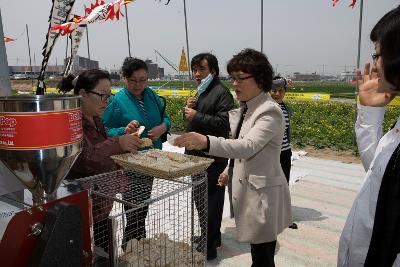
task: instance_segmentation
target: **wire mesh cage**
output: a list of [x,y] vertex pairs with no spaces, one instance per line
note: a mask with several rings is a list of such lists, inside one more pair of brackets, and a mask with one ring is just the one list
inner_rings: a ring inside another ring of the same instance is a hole
[[115,266],[140,267],[147,266],[151,267],[194,266],[205,266],[206,262],[207,218],[207,185],[205,172],[190,176],[180,177],[173,180],[168,180],[124,170],[80,179],[81,184],[90,190],[93,202],[93,216],[94,252],[98,256],[94,264]]

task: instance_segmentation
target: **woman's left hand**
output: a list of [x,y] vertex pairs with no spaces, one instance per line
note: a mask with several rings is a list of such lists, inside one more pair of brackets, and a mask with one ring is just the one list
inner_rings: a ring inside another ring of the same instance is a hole
[[185,133],[178,137],[174,140],[174,145],[180,147],[184,147],[188,149],[189,150],[199,150],[207,148],[207,137],[198,133],[194,132],[189,132],[191,133]]
[[152,129],[148,131],[148,137],[153,141],[157,140],[166,130],[167,129],[165,124],[163,122],[163,124],[153,127]]
[[222,172],[219,176],[218,181],[218,185],[222,187],[223,186],[227,186],[229,181],[229,176],[227,174],[223,173]]

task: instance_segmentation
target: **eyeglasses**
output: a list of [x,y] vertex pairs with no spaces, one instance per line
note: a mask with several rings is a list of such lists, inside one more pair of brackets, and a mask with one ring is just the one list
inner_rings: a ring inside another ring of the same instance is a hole
[[377,53],[373,53],[371,56],[373,60],[373,61],[377,61],[381,55]]
[[245,80],[249,79],[253,77],[252,75],[248,75],[250,76],[242,77],[235,77],[231,76],[230,79],[231,82],[235,82],[236,81],[238,83],[240,83],[244,81]]
[[137,80],[131,79],[127,79],[127,80],[129,83],[142,84],[148,81],[148,78],[146,78],[144,79]]
[[105,102],[113,95],[112,93],[108,94],[103,94],[93,91],[86,91],[87,93],[91,93],[96,95],[99,96],[100,96],[101,101]]

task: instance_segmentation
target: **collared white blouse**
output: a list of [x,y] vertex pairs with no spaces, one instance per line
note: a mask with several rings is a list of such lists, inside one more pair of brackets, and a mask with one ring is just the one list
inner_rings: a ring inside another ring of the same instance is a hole
[[[367,173],[360,190],[357,195],[349,214],[339,241],[338,262],[338,266],[351,266],[349,267],[364,266],[371,239],[377,201],[383,175],[389,160],[394,151],[400,142],[400,118],[396,123],[395,127],[383,136],[382,125],[386,107],[370,107],[359,105],[357,121],[355,126],[358,146],[361,159],[364,167]],[[393,266],[400,266],[400,255],[399,253]]]

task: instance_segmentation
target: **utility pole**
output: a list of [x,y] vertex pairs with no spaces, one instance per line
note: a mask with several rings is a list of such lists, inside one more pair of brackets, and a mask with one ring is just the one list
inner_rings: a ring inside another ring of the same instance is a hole
[[[88,58],[89,60],[91,59],[90,54],[89,38],[88,29],[88,24],[85,25],[86,29],[86,33],[87,45]],[[84,10],[86,10],[86,5],[84,5]],[[125,6],[126,8],[126,5]]]
[[[358,45],[357,64],[357,68],[359,71],[360,67],[360,63],[361,43],[362,26],[363,12],[363,0],[361,0],[360,3],[360,8],[358,36]],[[357,104],[359,88],[359,85],[356,76],[356,83],[355,100],[355,104],[354,106],[355,110],[353,124],[354,125],[356,121],[357,117]],[[353,129],[353,145],[356,145],[356,138],[355,129]]]
[[322,67],[322,76],[325,76],[324,72],[325,74],[325,67],[328,65],[323,64],[321,65],[316,65]]
[[261,53],[263,53],[263,0],[261,0]]
[[30,44],[29,33],[28,26],[26,23],[26,30],[27,38],[28,52],[29,56],[30,70],[30,75],[32,75],[32,70],[33,72],[32,65],[31,52],[30,48]]
[[133,56],[131,54],[130,34],[129,30],[128,15],[128,11],[126,3],[124,6],[125,8],[126,24],[127,35],[128,47],[129,57]]
[[186,4],[186,2],[187,1],[183,0],[184,8],[185,27],[186,39],[187,52],[187,56],[188,60],[187,60],[189,76],[189,79],[191,79],[191,73],[190,62],[189,45],[188,35],[187,22]]
[[6,96],[11,95],[11,85],[9,75],[9,70],[7,57],[4,39],[4,35],[2,23],[1,9],[0,12],[0,96]]
[[91,59],[90,54],[89,38],[88,29],[88,25],[86,25],[86,32],[87,46],[88,57],[89,61]]

